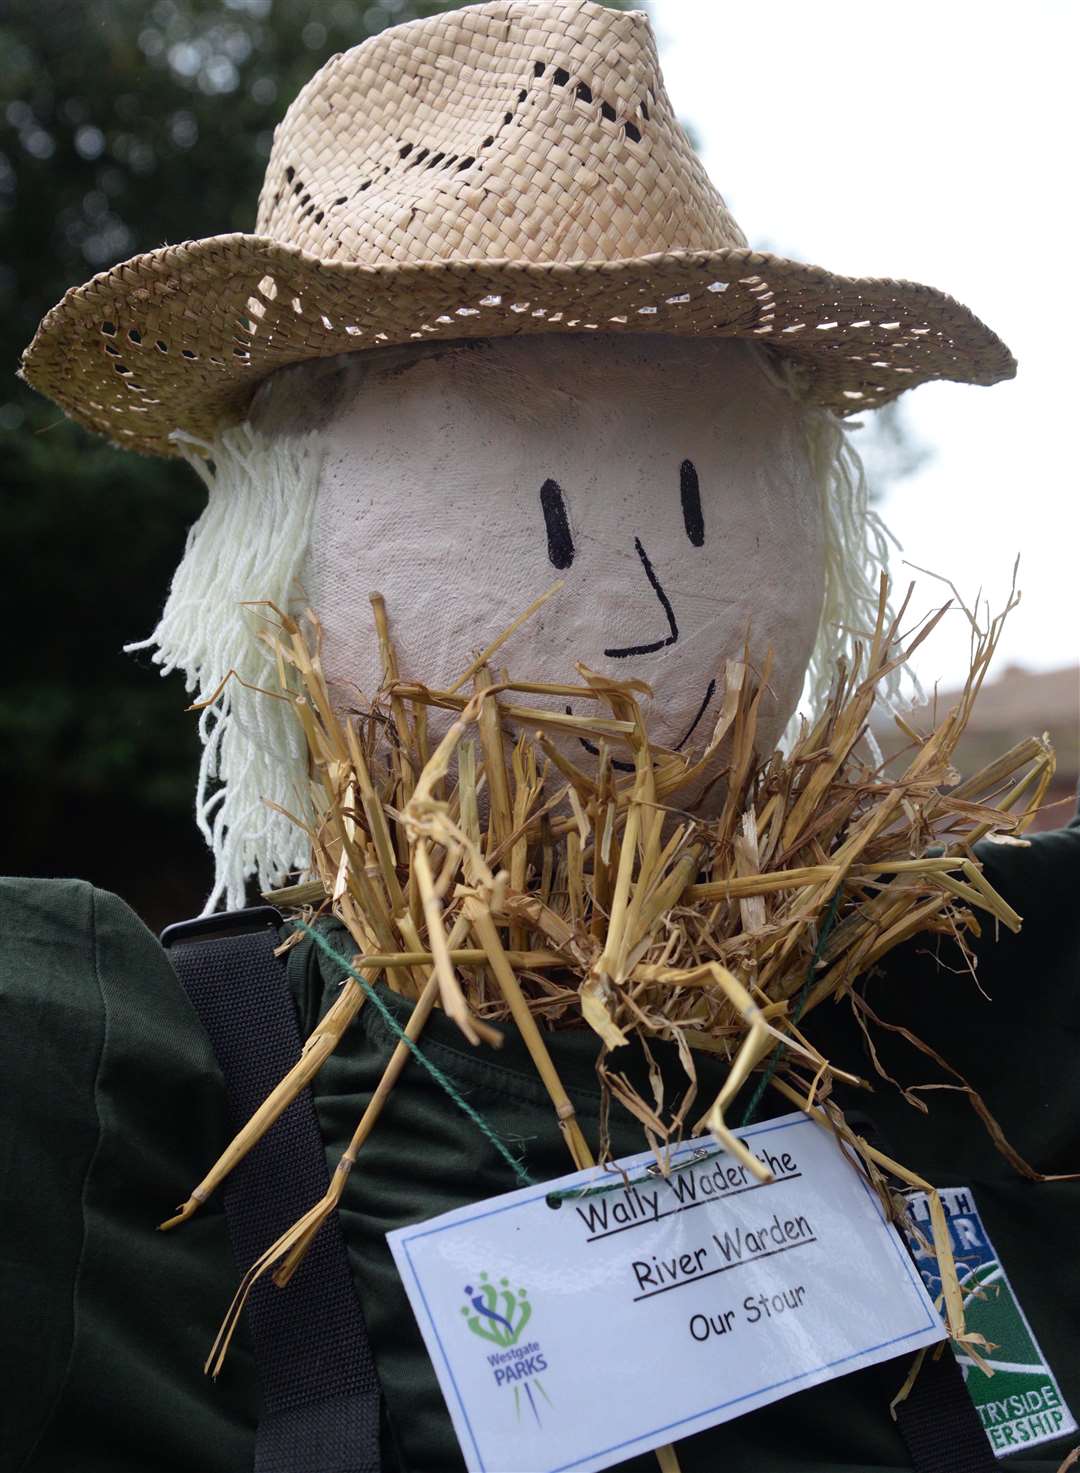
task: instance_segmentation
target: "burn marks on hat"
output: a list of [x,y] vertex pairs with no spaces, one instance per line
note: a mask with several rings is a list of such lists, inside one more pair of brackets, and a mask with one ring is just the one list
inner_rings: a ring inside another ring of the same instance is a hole
[[[572,83],[574,100],[597,112],[600,118],[607,123],[619,123],[619,114],[612,101],[595,95],[593,86],[586,80],[573,77],[563,66],[557,66],[550,77],[554,88],[568,88]],[[626,139],[634,144],[642,141],[642,130],[633,118],[624,117],[619,125]],[[637,103],[635,111],[646,124],[650,118],[647,99],[643,98]],[[538,77],[544,75],[545,67],[537,61],[533,73]],[[655,101],[655,95],[650,88],[649,101]]]
[[[190,363],[207,363],[221,369],[228,367],[226,358],[208,351],[205,346],[199,349],[152,336],[145,322],[121,323],[106,318],[97,324],[102,340],[102,350],[109,360],[111,369],[120,377],[125,392],[144,402],[134,403],[129,400],[123,404],[123,413],[147,414],[161,403],[152,384],[149,388],[136,376],[140,371],[129,366],[141,355],[155,354],[166,357],[173,353]],[[234,358],[241,364],[250,363],[251,338],[238,335],[233,340],[241,345],[232,349]],[[125,427],[119,427],[117,433],[133,438],[137,432]],[[246,319],[238,319],[238,326],[242,333]],[[101,411],[102,405],[92,402],[91,407]],[[124,344],[123,352],[117,344],[121,339]],[[255,331],[254,324],[249,324],[251,334]],[[148,367],[144,358],[144,370]]]
[[[334,211],[345,205],[353,198],[369,189],[374,181],[372,177],[362,179],[351,189],[351,193],[343,193],[325,203],[308,187],[303,179],[298,177],[295,167],[291,164],[285,167],[284,176],[288,188],[279,188],[274,197],[272,208],[276,212],[283,198],[291,195],[292,208],[300,219],[312,218],[314,224],[319,225]],[[390,165],[382,167],[382,175],[390,173]],[[403,149],[400,157],[406,156],[410,149]]]
[[399,136],[392,138],[393,152],[388,161],[380,166],[371,161],[361,167],[366,177],[352,181],[335,179],[336,197],[330,198],[330,188],[321,193],[301,176],[295,159],[282,167],[270,208],[272,216],[284,210],[317,227],[325,223],[331,238],[341,245],[342,216],[334,214],[382,179],[390,186],[407,171],[419,170],[463,174],[484,164],[484,156],[508,129],[525,123],[523,112],[531,104],[559,90],[569,94],[576,109],[585,109],[605,124],[613,125],[626,142],[636,145],[642,142],[642,125],[650,121],[649,104],[657,101],[654,88],[636,102],[617,107],[614,102],[597,94],[591,81],[572,74],[560,63],[534,59],[530,74],[516,84],[513,96],[504,101],[501,121],[479,142],[463,152],[448,152],[433,142]]

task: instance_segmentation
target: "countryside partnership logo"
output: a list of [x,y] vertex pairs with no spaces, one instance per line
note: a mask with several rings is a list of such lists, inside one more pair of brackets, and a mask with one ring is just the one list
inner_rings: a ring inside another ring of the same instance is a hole
[[[1000,1457],[1019,1449],[1056,1440],[1076,1431],[1076,1422],[1065,1402],[1054,1372],[1047,1363],[983,1223],[971,1191],[965,1187],[939,1189],[948,1224],[968,1329],[981,1333],[992,1348],[985,1357],[994,1375],[985,1376],[968,1356],[956,1351],[970,1394],[995,1454]],[[909,1243],[929,1293],[936,1299],[942,1292],[940,1270],[929,1239],[929,1204],[925,1193],[909,1194],[909,1206],[920,1233],[908,1231]]]
[[508,1278],[501,1278],[497,1286],[483,1272],[475,1283],[463,1287],[467,1303],[460,1308],[468,1328],[474,1335],[499,1348],[486,1354],[496,1388],[513,1388],[515,1416],[521,1418],[523,1391],[538,1425],[541,1421],[536,1392],[550,1406],[550,1399],[538,1376],[549,1368],[538,1341],[520,1344],[521,1335],[532,1316],[532,1307],[525,1289],[512,1290]]

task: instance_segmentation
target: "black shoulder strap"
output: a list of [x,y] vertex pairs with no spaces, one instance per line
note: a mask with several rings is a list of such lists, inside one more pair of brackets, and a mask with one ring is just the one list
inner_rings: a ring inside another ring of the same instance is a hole
[[947,1345],[936,1359],[929,1350],[910,1394],[897,1408],[897,1423],[908,1449],[916,1473],[996,1473],[998,1464],[969,1393],[959,1365]]
[[[896,1421],[916,1473],[997,1473],[997,1463],[958,1364],[948,1345],[928,1350],[909,1396],[897,1406]],[[875,1119],[860,1108],[846,1110],[846,1120],[865,1138],[895,1158],[896,1150],[884,1137]]]
[[[379,1473],[380,1388],[365,1325],[352,1280],[337,1214],[323,1228],[300,1268],[284,1290],[260,1279],[247,1304],[263,1394],[263,1411],[256,1438],[255,1473]],[[161,938],[179,979],[205,1027],[223,1073],[232,1127],[240,1128],[299,1057],[302,1043],[282,964],[274,954],[282,918],[270,907],[257,908],[170,926]],[[326,1192],[330,1180],[311,1093],[306,1088],[226,1181],[224,1203],[234,1255],[241,1273]]]

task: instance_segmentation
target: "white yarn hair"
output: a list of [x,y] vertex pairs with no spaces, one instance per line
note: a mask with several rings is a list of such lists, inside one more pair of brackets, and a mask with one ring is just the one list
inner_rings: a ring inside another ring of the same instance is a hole
[[[151,648],[164,676],[179,668],[198,701],[209,701],[198,725],[204,746],[196,796],[196,820],[214,856],[215,881],[203,912],[243,906],[250,877],[265,891],[309,864],[305,834],[267,799],[307,822],[314,818],[303,733],[290,706],[247,687],[276,688],[276,666],[269,646],[255,636],[272,613],[246,604],[265,599],[294,614],[304,612],[299,578],[309,542],[320,471],[319,430],[334,413],[338,359],[281,370],[259,389],[250,422],[224,432],[210,445],[177,431],[173,439],[207,486],[208,505],[190,532],[160,620],[150,639],[125,647],[130,650]],[[824,530],[825,588],[820,621],[800,705],[812,713],[821,709],[835,680],[838,660],[852,661],[856,643],[865,642],[876,622],[880,573],[887,566],[890,535],[871,504],[861,461],[838,417],[808,403],[800,370],[761,353],[765,373],[800,403],[807,451],[820,491]],[[882,697],[890,706],[900,694],[900,671],[887,679]],[[795,714],[785,740],[799,730]]]
[[[804,408],[804,435],[813,472],[821,489],[824,532],[825,586],[821,620],[808,667],[802,702],[813,715],[823,707],[837,678],[837,663],[843,659],[850,670],[858,643],[867,648],[877,620],[880,595],[880,574],[888,569],[889,543],[895,540],[870,502],[864,466],[842,423],[828,411]],[[879,688],[878,699],[891,706],[900,699],[903,667],[891,671]]]
[[199,731],[203,746],[195,804],[196,821],[214,856],[215,879],[203,912],[244,907],[247,878],[255,875],[261,890],[280,885],[290,872],[308,867],[306,835],[287,817],[267,805],[270,799],[306,822],[313,818],[305,740],[291,705],[251,690],[278,688],[272,649],[256,633],[274,618],[270,608],[244,605],[268,599],[287,612],[302,613],[302,595],[297,579],[307,548],[319,478],[320,457],[313,434],[268,437],[245,424],[222,432],[211,445],[176,431],[173,438],[207,487],[208,504],[190,532],[159,623],[149,639],[125,647],[129,650],[151,648],[164,676],[179,668],[196,700],[210,702],[200,715]]
[[[899,545],[871,503],[870,490],[862,461],[851,440],[846,425],[834,413],[809,403],[807,371],[792,361],[772,356],[761,350],[762,363],[768,377],[792,396],[800,406],[805,447],[821,498],[824,557],[824,596],[818,630],[809,661],[800,704],[785,733],[782,745],[789,747],[797,735],[804,715],[815,716],[824,706],[836,682],[839,661],[852,669],[858,644],[866,651],[877,621],[881,574],[888,569],[890,544]],[[876,700],[891,710],[904,703],[903,688],[906,679],[912,698],[923,698],[916,676],[902,666],[890,672],[878,688]],[[882,757],[870,728],[865,737],[876,761]]]

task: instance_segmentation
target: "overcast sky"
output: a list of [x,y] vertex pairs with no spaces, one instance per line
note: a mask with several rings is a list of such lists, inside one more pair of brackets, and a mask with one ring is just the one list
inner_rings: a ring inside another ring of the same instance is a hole
[[[1080,284],[1073,265],[1078,237],[1076,67],[1080,6],[1068,0],[906,0],[903,5],[787,0],[752,7],[719,0],[650,0],[663,71],[678,114],[695,131],[707,168],[751,242],[848,274],[907,278],[940,287],[969,306],[1005,340],[1021,364],[1016,380],[987,389],[929,383],[905,398],[909,427],[934,450],[931,461],[887,495],[883,515],[904,546],[892,571],[907,583],[901,557],[952,578],[969,600],[982,588],[997,608],[1003,602],[1018,552],[1023,602],[1008,622],[995,668],[1014,663],[1043,668],[1076,664],[1080,650],[1080,481],[1075,447],[1080,424],[1077,336]],[[967,637],[959,615],[920,652],[920,678],[952,684],[966,674]],[[927,609],[941,600],[935,586],[921,580],[916,599]]]

